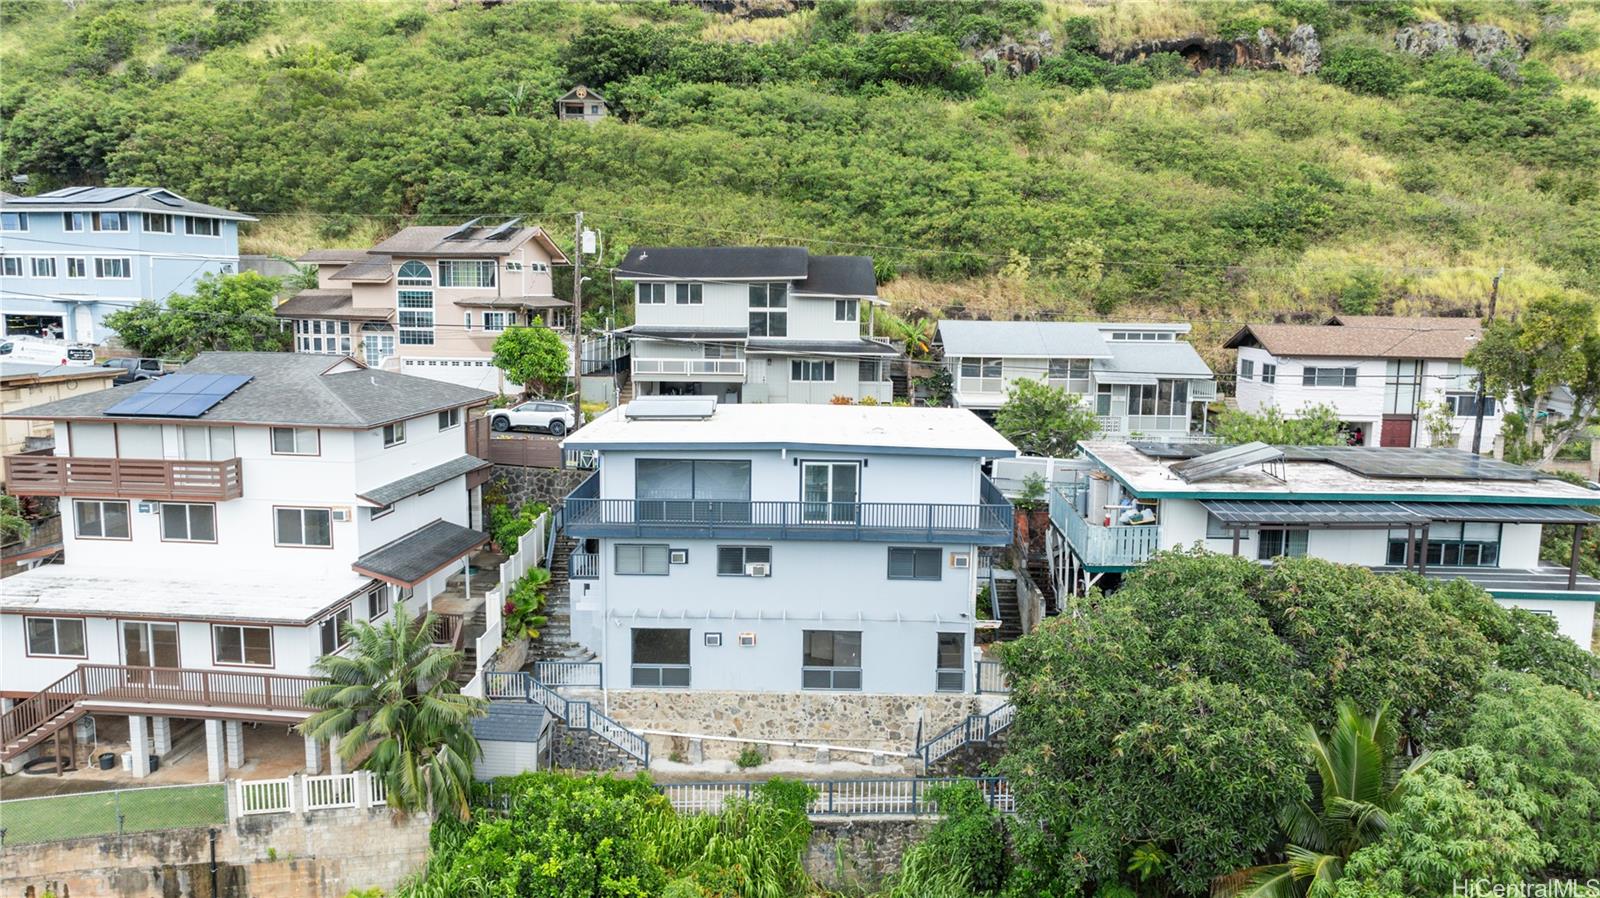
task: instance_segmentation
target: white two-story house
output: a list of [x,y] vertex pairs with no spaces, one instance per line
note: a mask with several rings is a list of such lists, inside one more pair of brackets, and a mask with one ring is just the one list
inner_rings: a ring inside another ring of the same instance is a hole
[[616,277],[636,283],[635,324],[618,330],[632,345],[632,373],[638,396],[710,396],[722,402],[825,403],[840,398],[890,403],[893,395],[889,364],[900,352],[888,343],[870,338],[872,310],[879,301],[871,258],[859,256],[817,256],[800,247],[634,247],[615,270]]
[[1058,586],[1065,590],[1109,585],[1162,549],[1194,546],[1269,562],[1281,556],[1310,556],[1385,572],[1412,571],[1437,580],[1463,578],[1485,589],[1500,603],[1555,617],[1561,632],[1585,648],[1590,647],[1600,582],[1579,573],[1577,552],[1562,566],[1543,563],[1539,554],[1543,527],[1595,527],[1597,518],[1582,508],[1600,506],[1600,494],[1523,467],[1449,448],[1273,447],[1258,443],[1224,448],[1197,444],[1092,441],[1082,445],[1087,465],[1076,477],[1051,485],[1050,513]]
[[554,297],[551,266],[568,264],[568,259],[539,226],[525,226],[517,219],[486,227],[476,219],[459,226],[419,226],[406,228],[369,249],[327,249],[310,251],[297,261],[317,266],[318,287],[301,291],[277,307],[275,314],[293,323],[295,352],[356,357],[369,366],[502,393],[519,393],[522,385],[506,383],[501,372],[491,364],[493,342],[507,329],[520,326],[545,326],[557,329],[570,342],[570,302]]
[[[7,579],[0,601],[0,684],[7,709],[0,719],[0,760],[17,760],[84,714],[126,715],[135,741],[148,732],[161,755],[176,721],[206,720],[207,743],[233,767],[242,756],[240,722],[294,723],[310,712],[301,700],[315,660],[344,646],[348,621],[381,618],[402,601],[418,613],[429,608],[486,535],[472,528],[471,496],[488,464],[466,453],[466,413],[491,395],[481,390],[364,368],[357,360],[306,354],[205,352],[174,375],[58,400],[17,412],[18,417],[55,423],[55,454],[7,456],[6,481],[13,494],[60,497],[65,564],[40,566]],[[462,622],[452,619],[439,637],[453,642]],[[134,752],[135,772],[146,770],[143,752]]]
[[574,638],[601,657],[614,706],[618,690],[676,690],[763,693],[925,694],[974,692],[973,627],[979,551],[1011,542],[1013,509],[980,469],[984,460],[1014,456],[1015,448],[969,411],[949,409],[778,404],[717,405],[713,398],[642,398],[607,413],[564,441],[565,449],[598,453],[598,471],[568,497],[563,508],[565,533],[580,542],[571,558]]
[[[1293,418],[1308,406],[1325,405],[1335,408],[1353,446],[1424,447],[1436,445],[1429,420],[1450,422],[1438,435],[1446,446],[1471,450],[1477,423],[1477,372],[1463,361],[1482,333],[1478,320],[1469,318],[1411,318],[1372,316],[1335,316],[1322,325],[1256,324],[1245,326],[1224,345],[1237,351],[1236,396],[1239,409],[1256,414],[1270,406]],[[1484,453],[1492,453],[1503,422],[1504,402],[1490,395],[1484,401],[1480,446]]]
[[1184,338],[1191,326],[1180,324],[946,320],[939,323],[937,339],[952,376],[955,404],[987,416],[1004,404],[1012,384],[1021,379],[1041,381],[1079,396],[1099,417],[1102,434],[1173,438],[1205,429],[1204,406],[1216,396],[1214,374]]

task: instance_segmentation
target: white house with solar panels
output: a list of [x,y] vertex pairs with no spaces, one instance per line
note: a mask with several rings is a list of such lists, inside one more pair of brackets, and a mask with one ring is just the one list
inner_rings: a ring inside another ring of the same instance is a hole
[[1582,528],[1600,523],[1586,508],[1600,507],[1600,494],[1522,467],[1456,450],[1342,447],[1271,447],[1259,442],[1226,448],[1194,444],[1092,441],[1082,445],[1088,468],[1051,487],[1050,504],[1052,562],[1059,590],[1083,590],[1092,585],[1108,586],[1162,549],[1193,546],[1270,562],[1281,556],[1311,556],[1386,572],[1412,571],[1432,579],[1465,579],[1487,590],[1498,602],[1555,618],[1561,632],[1587,649],[1591,643],[1600,582],[1578,572],[1577,538],[1572,558],[1560,566],[1539,560],[1540,537],[1545,527]]
[[[45,748],[69,747],[84,715],[126,715],[133,740],[150,739],[159,757],[180,727],[204,727],[215,780],[243,760],[241,722],[293,724],[310,712],[301,699],[314,661],[346,646],[345,623],[383,618],[398,604],[456,612],[443,618],[437,640],[456,644],[475,595],[463,560],[488,537],[474,528],[476,496],[488,464],[466,453],[467,409],[489,399],[485,391],[366,368],[353,359],[296,353],[203,353],[174,375],[26,408],[17,417],[55,422],[56,454],[6,456],[7,487],[16,495],[60,497],[65,564],[40,566],[8,578],[0,603],[0,760],[16,763]],[[134,752],[134,771],[146,773],[145,752]],[[307,745],[313,771],[321,748]]]
[[599,470],[565,499],[563,533],[578,541],[570,560],[573,638],[602,659],[605,688],[616,690],[918,694],[975,692],[974,603],[981,552],[1011,543],[1013,508],[982,471],[984,460],[1015,456],[1016,448],[973,414],[961,409],[716,403],[712,398],[641,398],[609,412],[567,438],[564,448],[597,454]]
[[1189,324],[1162,324],[949,320],[939,322],[937,339],[953,379],[955,405],[988,415],[1005,403],[1010,386],[1022,378],[1040,381],[1078,396],[1097,414],[1103,436],[1137,435],[1158,440],[1204,430],[1206,404],[1216,397],[1215,376],[1184,336],[1191,330]]

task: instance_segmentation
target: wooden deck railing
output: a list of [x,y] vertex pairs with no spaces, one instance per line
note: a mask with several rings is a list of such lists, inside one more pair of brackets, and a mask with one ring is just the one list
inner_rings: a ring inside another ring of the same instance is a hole
[[6,484],[13,495],[85,496],[164,500],[230,500],[242,496],[242,464],[239,458],[218,461],[143,459],[92,458],[30,455],[14,455],[5,457]]

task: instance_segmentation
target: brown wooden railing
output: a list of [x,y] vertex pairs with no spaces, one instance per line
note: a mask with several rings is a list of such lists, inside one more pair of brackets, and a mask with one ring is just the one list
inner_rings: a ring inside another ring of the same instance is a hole
[[436,613],[432,642],[436,645],[457,649],[461,649],[464,627],[464,620],[463,615]]
[[81,664],[67,675],[0,715],[0,743],[8,754],[13,753],[15,745],[68,711],[77,703],[90,701],[131,702],[200,707],[226,707],[309,712],[315,710],[303,701],[306,690],[325,681],[316,677],[198,669],[139,667],[119,665]]
[[166,500],[230,500],[242,496],[242,466],[239,458],[218,461],[92,458],[28,455],[14,455],[5,457],[6,484],[13,495],[84,496]]

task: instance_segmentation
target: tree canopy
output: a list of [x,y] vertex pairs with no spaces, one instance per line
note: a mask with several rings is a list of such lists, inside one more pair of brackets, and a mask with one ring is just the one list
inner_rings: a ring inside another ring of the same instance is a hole
[[[1551,460],[1569,440],[1600,422],[1600,328],[1592,301],[1551,295],[1537,299],[1514,318],[1499,318],[1487,327],[1480,342],[1467,354],[1466,363],[1480,370],[1490,395],[1512,397],[1522,426],[1508,429],[1508,458]],[[1558,388],[1570,392],[1571,412],[1556,418],[1546,418]]]
[[1031,378],[1022,378],[1012,382],[1007,389],[1007,400],[995,414],[995,428],[1024,454],[1035,456],[1070,457],[1077,455],[1079,442],[1090,438],[1099,430],[1099,424],[1093,410],[1076,394]]
[[492,362],[512,381],[546,396],[562,391],[571,353],[554,329],[543,326],[512,327],[505,331],[494,341]]
[[1300,409],[1291,418],[1276,406],[1268,406],[1257,414],[1235,409],[1225,409],[1218,418],[1216,433],[1225,443],[1244,443],[1258,441],[1274,445],[1345,445],[1348,440],[1341,430],[1338,412],[1331,405],[1313,404]]
[[113,312],[106,317],[106,326],[117,333],[122,342],[143,356],[187,360],[202,351],[215,350],[242,351],[280,351],[290,348],[292,336],[272,314],[281,285],[280,280],[249,271],[231,275],[208,275],[197,281],[194,294],[169,296],[164,303],[144,301],[130,309]]

